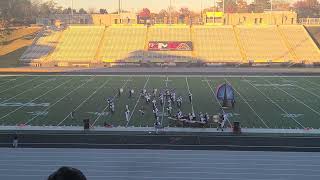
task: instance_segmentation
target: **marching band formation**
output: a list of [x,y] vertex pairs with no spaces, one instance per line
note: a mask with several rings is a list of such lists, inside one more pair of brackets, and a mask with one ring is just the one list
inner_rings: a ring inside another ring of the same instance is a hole
[[[218,124],[217,129],[223,131],[224,128],[228,119],[227,114],[223,111],[217,115],[210,116],[207,112],[204,113],[200,112],[196,114],[195,112],[183,113],[181,109],[183,105],[184,101],[182,96],[177,94],[174,89],[169,89],[167,88],[159,91],[155,87],[150,93],[145,89],[141,90],[139,95],[141,100],[142,98],[145,102],[145,105],[142,105],[139,110],[138,110],[142,118],[145,116],[147,109],[145,106],[152,106],[152,112],[155,122],[154,124],[156,128],[162,128],[162,119],[159,118],[166,116],[171,120],[184,126],[198,126],[203,127],[211,122],[214,122]],[[115,107],[114,98],[107,98],[108,110],[111,114],[115,114]],[[129,105],[125,105],[125,109],[124,112],[126,121],[129,122],[131,118],[132,114],[130,108],[129,110]],[[128,94],[129,94],[128,98],[132,98],[135,93],[134,89],[129,89]],[[193,93],[189,92],[188,97],[188,102],[191,104],[193,100],[192,94]],[[122,95],[124,91],[123,88],[118,88],[118,98]],[[177,112],[173,112],[174,108],[178,109]],[[161,111],[159,110],[161,107]]]

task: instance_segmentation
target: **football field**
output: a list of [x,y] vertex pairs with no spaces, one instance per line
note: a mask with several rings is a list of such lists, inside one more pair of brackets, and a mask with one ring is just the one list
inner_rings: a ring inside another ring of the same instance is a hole
[[[320,77],[300,76],[191,76],[176,76],[172,75],[166,76],[139,76],[77,75],[30,75],[26,76],[14,75],[1,75],[0,80],[0,125],[7,126],[82,126],[83,119],[89,118],[92,126],[102,126],[106,123],[116,127],[120,126],[137,127],[153,127],[155,122],[151,105],[147,105],[144,98],[140,96],[140,91],[145,88],[148,92],[152,93],[153,89],[158,89],[158,92],[167,89],[176,91],[177,96],[182,96],[183,101],[181,110],[185,115],[193,111],[197,114],[201,112],[216,116],[220,111],[220,105],[215,96],[216,88],[223,83],[229,83],[235,89],[236,104],[234,110],[227,110],[229,127],[235,121],[240,121],[242,127],[253,128],[296,129],[315,128],[320,129]],[[157,102],[159,108],[160,119],[164,127],[177,127],[176,123],[169,119],[166,109]],[[107,101],[108,98],[113,98],[115,103],[115,113],[109,113]],[[127,104],[130,110],[129,120],[126,121],[125,110]],[[193,101],[189,104],[188,97],[190,91],[193,96]],[[123,88],[124,92],[118,97],[118,88]],[[133,96],[129,99],[129,93],[131,89],[135,90]],[[140,109],[143,105],[146,115],[141,115]],[[174,104],[172,112],[177,113],[178,109]],[[217,127],[213,122],[209,127]]]

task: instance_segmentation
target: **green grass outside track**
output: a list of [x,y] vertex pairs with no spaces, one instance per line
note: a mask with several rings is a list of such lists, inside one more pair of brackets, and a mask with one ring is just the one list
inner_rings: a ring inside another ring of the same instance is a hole
[[[146,105],[144,98],[139,98],[139,93],[144,86],[151,93],[153,88],[160,90],[166,88],[175,90],[177,94],[183,96],[183,105],[181,109],[183,113],[190,113],[193,108],[196,113],[203,112],[212,115],[220,113],[220,105],[213,96],[219,84],[226,82],[234,86],[236,98],[236,106],[234,110],[228,110],[230,123],[234,121],[240,121],[242,127],[253,128],[275,128],[279,129],[302,128],[320,128],[320,77],[292,76],[275,77],[253,76],[228,76],[224,77],[218,76],[126,76],[75,76],[49,75],[47,76],[0,76],[0,125],[6,126],[19,125],[23,124],[37,126],[82,126],[82,119],[89,118],[93,126],[101,126],[106,122],[115,126],[129,126],[142,127],[153,126],[155,121],[153,115],[151,105]],[[112,115],[108,112],[106,98],[115,97],[115,105],[116,113]],[[166,116],[160,116],[164,126],[168,128],[177,126]],[[129,123],[125,118],[125,105],[129,106],[132,114]],[[193,104],[188,103],[188,90],[193,93]],[[146,112],[145,117],[141,116],[139,110],[141,106],[145,106]],[[128,98],[128,89],[135,89],[134,97]],[[121,97],[116,96],[118,91],[121,87],[125,90]],[[75,120],[70,117],[71,111],[75,111]],[[160,113],[167,111],[158,105]],[[174,113],[178,110],[174,105]]]

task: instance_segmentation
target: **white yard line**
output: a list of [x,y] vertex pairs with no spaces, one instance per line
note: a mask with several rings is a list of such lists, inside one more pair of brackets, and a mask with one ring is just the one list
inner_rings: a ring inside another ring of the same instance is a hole
[[[206,81],[212,93],[211,97],[213,94],[214,97],[213,102],[217,102],[219,105],[223,113],[225,114],[225,112],[220,102],[217,98],[215,93],[210,84],[208,79],[205,77],[204,76],[204,81]],[[230,127],[232,127],[232,125],[229,119],[229,117],[227,120]]]
[[[299,88],[303,90],[316,97],[320,99],[320,96],[308,90],[303,87],[300,86],[295,83],[294,82],[294,86]],[[289,80],[287,79],[286,79],[281,76],[279,77],[284,80]]]
[[[23,76],[13,79],[11,79],[7,81],[0,84],[0,88],[1,87],[6,84],[10,82],[15,81],[18,79],[21,79]],[[1,76],[1,78],[2,78],[2,77]]]
[[3,100],[5,101],[0,102],[0,104],[2,104],[6,102],[10,101],[10,100],[15,98],[32,90],[39,87],[40,86],[49,82],[51,82],[51,80],[48,80],[38,85],[28,89],[16,95],[9,98],[10,99]]
[[[50,91],[47,91],[41,95],[33,99],[26,104],[31,103],[37,100],[51,92],[59,87],[60,87],[66,83],[67,82],[71,81],[71,79],[67,81],[54,88],[49,90]],[[24,103],[23,105],[8,113],[0,118],[0,120],[8,116],[22,108],[26,106],[25,105]]]
[[[316,82],[311,81],[306,78],[303,80],[309,82],[309,83],[320,87],[320,84],[314,83]],[[282,77],[284,77],[283,75]]]
[[[131,114],[129,118],[129,120],[126,125],[127,128],[129,124],[133,115],[138,104],[141,98],[140,94],[139,97],[135,105]],[[144,85],[143,89],[145,89],[150,78],[150,77],[149,75]]]
[[[164,101],[163,106],[162,112],[161,125],[163,125],[164,113],[165,109],[166,101]],[[168,83],[169,79],[167,75],[165,86],[166,86],[166,90],[168,87]]]
[[282,89],[277,86],[273,85],[272,82],[268,81],[270,80],[265,79],[264,80],[270,84],[272,86],[278,89],[291,97],[297,101],[302,104],[309,109],[315,113],[320,116],[320,112],[317,111],[312,108],[300,100],[298,99],[297,98],[286,91]]
[[[92,77],[85,82],[80,85],[79,86],[68,93],[66,94],[53,104],[48,107],[42,111],[47,111],[58,103],[71,94],[82,87],[86,84],[95,77]],[[33,120],[39,116],[40,115],[37,115],[35,116],[27,121],[28,122],[24,123],[26,125],[33,121]],[[55,88],[56,89],[59,87]]]
[[[101,89],[107,84],[110,82],[110,79],[109,79],[106,81],[100,86],[95,90],[84,100],[74,109],[72,110],[75,111],[76,111],[84,104],[93,96]],[[69,116],[71,116],[72,112],[70,112],[64,119],[57,124],[57,126],[59,126],[66,121]]]
[[[91,126],[93,127],[100,118],[101,117],[103,112],[108,108],[108,105],[106,106],[105,107],[94,121]],[[131,78],[128,79],[124,81],[126,82],[122,85],[122,87],[120,88],[124,89]],[[117,96],[118,92],[116,92],[116,93],[113,97],[114,100],[116,96]]]
[[[289,115],[289,113],[285,110],[278,104],[269,97],[258,88],[251,83],[248,79],[242,78],[248,81],[245,81],[253,87],[259,92],[266,98],[270,101],[282,111],[287,115]],[[290,118],[292,119],[299,125],[303,128],[305,128],[302,124],[293,117]]]
[[[188,80],[188,77],[185,77],[186,82],[189,95],[191,93]],[[194,108],[192,100],[191,103],[192,113],[194,113]],[[193,101],[193,98],[192,99]]]
[[[237,91],[236,88],[233,87],[234,90],[240,97],[248,106],[259,119],[268,129],[269,127],[261,117],[253,108],[248,102],[240,93],[240,92]],[[224,78],[227,83],[231,85],[233,85],[225,78]]]
[[18,87],[22,86],[35,80],[40,78],[41,77],[38,77],[31,79],[27,81],[25,81],[22,83],[14,86],[6,89],[0,92],[0,94],[7,91],[15,88]]

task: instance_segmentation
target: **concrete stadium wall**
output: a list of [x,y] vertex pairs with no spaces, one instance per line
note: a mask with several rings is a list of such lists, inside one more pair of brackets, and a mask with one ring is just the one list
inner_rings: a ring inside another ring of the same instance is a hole
[[305,26],[308,32],[312,38],[319,48],[320,48],[320,25],[307,25]]

